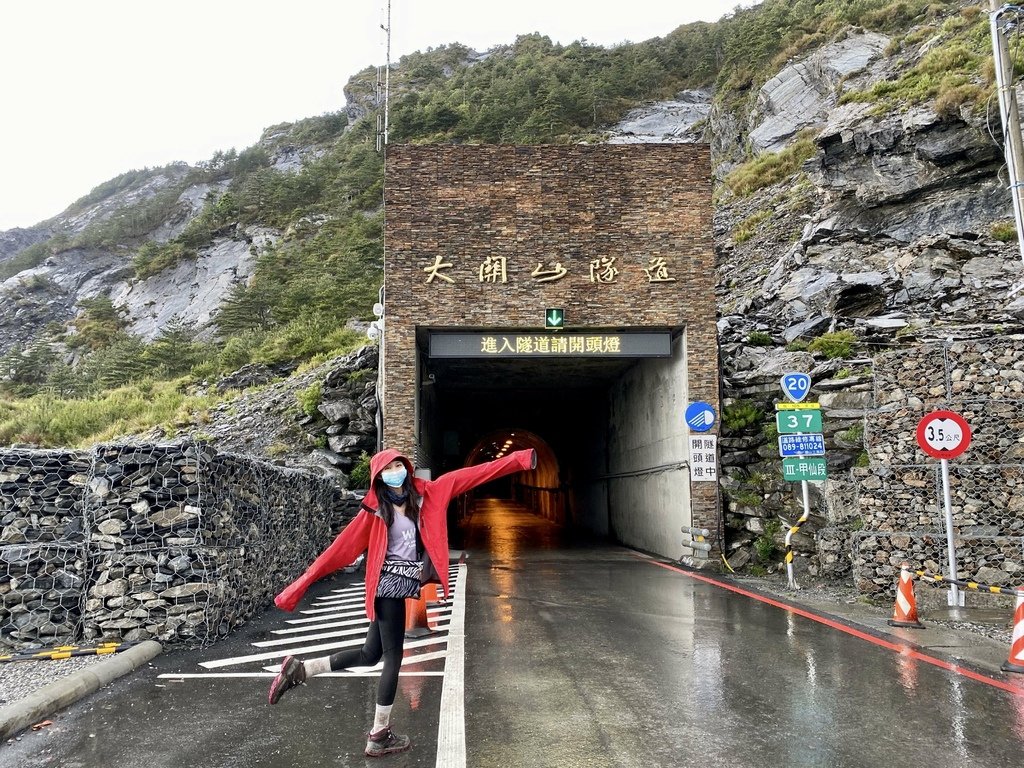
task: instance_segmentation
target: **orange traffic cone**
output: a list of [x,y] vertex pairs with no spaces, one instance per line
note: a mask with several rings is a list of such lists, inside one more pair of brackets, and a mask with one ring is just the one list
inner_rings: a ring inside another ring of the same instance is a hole
[[923,624],[918,620],[912,575],[909,569],[909,564],[904,562],[901,567],[900,578],[897,591],[893,618],[888,621],[889,626],[915,628],[924,628]]
[[1024,587],[1018,587],[1010,652],[1008,660],[1001,665],[1002,671],[1024,673]]
[[407,598],[406,603],[406,637],[421,637],[431,633],[435,630],[430,626],[427,614],[427,600],[436,601],[436,586],[432,584],[426,584],[422,586],[419,598]]

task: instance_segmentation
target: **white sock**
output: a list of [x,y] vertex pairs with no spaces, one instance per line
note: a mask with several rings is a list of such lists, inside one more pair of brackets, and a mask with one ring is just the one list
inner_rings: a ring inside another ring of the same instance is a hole
[[393,705],[382,706],[377,704],[376,708],[374,724],[372,731],[375,734],[388,727],[390,719],[390,715]]
[[313,676],[331,671],[330,657],[320,657],[303,662],[307,679]]

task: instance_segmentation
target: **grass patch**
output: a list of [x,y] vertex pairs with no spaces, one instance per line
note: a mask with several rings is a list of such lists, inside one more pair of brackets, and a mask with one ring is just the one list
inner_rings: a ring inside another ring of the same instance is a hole
[[142,434],[157,426],[167,427],[170,432],[193,421],[196,414],[204,412],[224,398],[214,395],[184,393],[181,386],[187,379],[160,382],[141,381],[84,398],[60,398],[48,393],[41,393],[25,400],[7,400],[0,409],[0,444],[19,442],[36,444],[46,447],[84,447],[130,435]]
[[990,234],[992,238],[1000,242],[1010,242],[1016,240],[1017,234],[1015,225],[1012,220],[1004,220],[995,222],[990,225]]
[[807,348],[809,352],[820,354],[829,359],[847,358],[852,355],[854,346],[858,343],[857,336],[851,331],[846,330],[823,334],[812,341]]
[[770,334],[763,331],[753,331],[748,335],[746,344],[749,346],[762,347],[771,346],[773,342]]
[[762,224],[772,217],[772,212],[767,210],[762,210],[745,219],[737,225],[733,235],[734,241],[738,244],[744,243],[752,238]]
[[783,181],[798,172],[804,162],[815,155],[817,148],[812,137],[804,133],[790,145],[778,153],[764,153],[743,164],[729,173],[722,182],[736,197],[746,197],[761,189]]
[[939,116],[955,116],[965,108],[976,114],[984,109],[993,84],[988,17],[979,7],[970,6],[945,21],[941,27],[927,26],[911,32],[899,42],[898,49],[906,51],[928,42],[930,47],[917,64],[896,78],[875,83],[866,89],[846,92],[840,97],[840,104],[855,102],[874,104],[873,113],[880,116],[893,109],[932,101]]

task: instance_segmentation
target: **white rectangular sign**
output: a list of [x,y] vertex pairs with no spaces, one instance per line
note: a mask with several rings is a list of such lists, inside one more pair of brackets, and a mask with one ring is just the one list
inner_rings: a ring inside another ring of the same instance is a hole
[[718,481],[717,454],[717,435],[691,435],[689,439],[689,462],[691,481]]

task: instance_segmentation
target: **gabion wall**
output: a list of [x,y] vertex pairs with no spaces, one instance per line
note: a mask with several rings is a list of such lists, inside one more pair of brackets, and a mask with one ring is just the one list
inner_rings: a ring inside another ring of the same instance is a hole
[[300,573],[328,544],[344,507],[330,481],[301,471],[285,469],[243,456],[220,454],[201,444],[147,445],[98,445],[92,452],[11,450],[0,454],[0,646],[16,648],[76,641],[95,642],[155,639],[169,645],[206,645],[267,607],[276,592]]
[[[953,523],[959,578],[1002,587],[1024,584],[1024,338],[1012,337],[990,340],[953,341],[882,355],[875,359],[875,410],[866,420],[865,438],[871,466],[859,474],[858,508],[863,527],[851,537],[854,579],[862,592],[893,594],[901,562],[938,574],[948,574],[944,504],[939,461],[926,456],[916,443],[916,427],[923,415],[942,408],[962,414],[972,428],[972,441],[966,453],[949,461]],[[1013,598],[985,595],[985,601],[1012,603]],[[982,600],[980,592],[967,592],[967,600]]]

